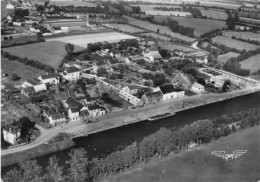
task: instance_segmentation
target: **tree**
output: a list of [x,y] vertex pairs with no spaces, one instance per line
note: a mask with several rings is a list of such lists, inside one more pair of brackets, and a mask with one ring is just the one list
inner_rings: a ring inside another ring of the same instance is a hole
[[37,32],[36,34],[37,38],[42,38],[43,36],[41,32]]
[[12,73],[11,75],[11,79],[12,81],[16,81],[20,79],[20,78],[17,73]]
[[159,86],[163,85],[166,81],[166,75],[162,73],[156,73],[153,79],[153,82],[154,86]]
[[25,181],[32,182],[30,181],[39,182],[43,182],[43,177],[41,176],[42,172],[42,167],[38,165],[36,160],[27,160],[22,162],[21,163],[20,161],[19,166],[22,172],[22,177],[20,181]]
[[107,70],[105,68],[101,67],[97,69],[97,76],[101,77],[106,75],[107,74]]
[[14,168],[7,172],[3,178],[4,181],[13,182],[20,182],[22,178],[22,171],[20,169],[16,168]]
[[30,136],[30,129],[32,129],[35,125],[36,123],[31,121],[28,117],[21,117],[18,122],[19,123],[21,124],[21,138],[24,138],[28,136],[29,134]]
[[161,33],[160,32],[160,29],[157,29],[157,34]]
[[60,182],[64,181],[63,173],[63,169],[60,165],[59,167],[59,161],[56,156],[54,156],[49,158],[49,164],[47,168],[47,170],[48,172],[46,177],[49,182]]
[[74,44],[71,44],[69,43],[65,45],[65,51],[68,52],[66,53],[70,55],[73,51],[74,49]]
[[65,162],[70,166],[68,170],[69,172],[68,176],[69,180],[69,181],[82,182],[88,181],[89,176],[89,172],[88,168],[89,162],[88,160],[87,153],[83,148],[78,148],[80,149],[72,149],[72,150],[69,154],[70,160]]

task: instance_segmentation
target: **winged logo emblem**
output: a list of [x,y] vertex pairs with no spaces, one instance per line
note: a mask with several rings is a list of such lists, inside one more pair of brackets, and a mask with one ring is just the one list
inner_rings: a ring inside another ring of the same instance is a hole
[[236,159],[246,153],[247,153],[247,150],[234,150],[233,153],[229,154],[225,152],[227,151],[212,151],[211,153],[216,156],[226,160],[227,161],[230,159]]

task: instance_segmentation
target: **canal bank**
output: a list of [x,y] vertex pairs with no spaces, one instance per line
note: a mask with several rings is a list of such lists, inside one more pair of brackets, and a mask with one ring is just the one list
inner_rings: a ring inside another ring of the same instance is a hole
[[[260,92],[255,92],[257,93],[247,94],[233,99],[223,100],[223,101],[205,105],[203,106],[193,108],[179,112],[174,116],[156,121],[151,123],[146,120],[142,122],[138,122],[124,126],[112,129],[97,133],[94,133],[86,137],[82,137],[74,138],[73,141],[76,145],[72,148],[84,148],[88,152],[88,156],[90,160],[93,158],[98,157],[96,158],[104,157],[113,152],[124,149],[126,145],[127,146],[132,144],[133,142],[142,140],[146,136],[151,134],[157,131],[163,127],[167,128],[178,127],[191,123],[195,121],[219,116],[225,114],[247,110],[256,107],[260,107]],[[70,148],[69,150],[65,150],[51,154],[36,158],[37,161],[41,166],[46,167],[47,166],[49,157],[56,155],[60,161],[62,166],[66,166],[65,161],[69,159],[68,152],[69,154]],[[17,165],[12,165],[1,169],[3,173],[4,173]]]
[[192,96],[191,97],[185,96],[187,97],[167,101],[143,108],[135,109],[137,110],[128,112],[126,111],[125,115],[119,116],[114,118],[113,115],[108,115],[104,118],[105,117],[100,117],[101,122],[90,124],[88,126],[85,130],[78,133],[71,133],[73,138],[81,137],[86,136],[97,133],[131,124],[147,120],[150,117],[157,115],[162,115],[170,112],[172,116],[180,112],[202,106],[230,99],[253,93],[260,91],[260,88],[248,89],[240,90],[220,94],[216,93],[204,94]]

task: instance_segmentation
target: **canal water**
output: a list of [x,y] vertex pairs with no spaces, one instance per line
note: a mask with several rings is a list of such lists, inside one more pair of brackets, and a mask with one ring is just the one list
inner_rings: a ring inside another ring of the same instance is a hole
[[[88,157],[91,159],[95,157],[104,157],[112,152],[123,149],[125,146],[130,145],[134,142],[142,140],[144,137],[153,133],[160,129],[162,127],[168,128],[181,126],[192,122],[198,120],[215,117],[225,114],[233,112],[237,112],[249,109],[249,108],[260,107],[260,91],[255,93],[251,94],[227,100],[220,102],[207,105],[180,112],[175,115],[171,117],[151,122],[145,121],[125,126],[94,134],[84,137],[75,138],[74,141],[76,145],[72,148],[78,148],[83,147],[88,153]],[[45,168],[48,162],[48,158],[54,155],[58,157],[62,165],[66,165],[64,161],[69,160],[68,153],[71,149],[58,152],[37,158],[38,163]],[[2,174],[11,169],[17,165],[13,165],[2,168]]]

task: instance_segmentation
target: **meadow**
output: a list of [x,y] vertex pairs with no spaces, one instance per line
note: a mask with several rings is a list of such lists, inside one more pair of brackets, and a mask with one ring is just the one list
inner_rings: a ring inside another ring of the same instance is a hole
[[[81,6],[96,7],[97,5],[97,4],[92,2],[80,1],[69,1],[63,0],[65,1],[50,1],[49,5],[65,6],[71,6],[69,5],[77,6]],[[43,5],[44,3],[44,1],[38,1],[34,3],[39,4]]]
[[224,21],[207,19],[193,18],[180,17],[176,17],[170,16],[172,17],[166,16],[155,16],[155,20],[159,21],[160,22],[165,21],[169,18],[174,19],[172,20],[178,21],[179,25],[186,27],[194,28],[195,30],[194,32],[196,36],[199,36],[204,33],[209,32],[218,28],[226,28],[226,24]]
[[[103,42],[105,41],[113,43],[114,42],[119,42],[120,40],[127,39],[136,39],[137,37],[121,33],[115,32],[107,32],[103,33],[99,33],[85,34],[78,35],[66,36],[54,38],[47,39],[46,41],[60,41],[64,43],[70,43],[83,48],[87,48],[87,45],[90,43]],[[63,47],[64,49],[64,46]]]
[[218,44],[220,45],[224,45],[228,47],[237,49],[241,51],[244,50],[248,51],[250,50],[254,50],[258,48],[260,48],[260,46],[259,46],[245,42],[243,42],[236,40],[232,39],[222,36],[217,36],[212,39],[213,42]]
[[[38,76],[46,74],[47,73],[43,70],[38,69],[33,67],[29,65],[26,65],[20,62],[13,60],[15,61],[11,61],[6,58],[1,57],[1,68],[3,73],[7,73],[8,74],[8,78],[4,80],[2,80],[2,84],[9,83],[7,84],[16,85],[20,85],[26,80],[33,77],[38,77]],[[11,74],[13,73],[17,73],[20,78],[20,79],[16,81],[12,81],[11,78]]]
[[260,41],[260,34],[258,33],[249,32],[237,31],[225,31],[221,34],[226,37],[232,38],[232,36],[235,36],[237,38],[241,38],[246,40],[250,39],[248,40],[253,40]]
[[159,29],[161,34],[167,34],[175,38],[183,40],[187,42],[192,42],[196,40],[196,39],[188,37],[189,36],[181,35],[182,34],[172,32],[169,27],[165,26],[158,25],[150,23],[147,21],[138,20],[134,18],[126,16],[124,16],[128,21],[130,25],[132,25],[131,24],[142,28],[147,30],[155,32]]
[[223,63],[224,63],[229,60],[229,59],[234,57],[235,58],[239,56],[241,54],[233,52],[228,52],[228,53],[221,55],[218,56],[218,60],[222,62]]
[[201,8],[200,12],[201,10],[202,15],[208,17],[206,18],[210,18],[220,20],[226,20],[228,18],[228,14],[227,16],[226,12],[213,10],[202,10]]
[[[175,155],[170,156],[164,159],[147,164],[144,166],[139,166],[134,169],[121,174],[115,177],[109,177],[103,181],[110,182],[147,182],[170,181],[182,182],[193,181],[205,181],[209,182],[230,181],[242,182],[247,181],[258,181],[260,178],[260,166],[258,162],[260,159],[260,145],[259,141],[260,135],[260,126],[255,126],[255,127],[247,129],[243,131],[239,131],[226,137],[221,138],[207,145],[201,146],[196,150],[185,152]],[[210,153],[213,151],[224,151],[229,154],[235,150],[247,150],[247,153],[244,154],[236,159],[227,161]]]
[[131,33],[135,33],[144,32],[144,31],[145,30],[141,29],[125,24],[120,24],[112,23],[107,25],[109,26],[119,30]]
[[[23,58],[27,57],[28,59],[32,59],[36,61],[40,62],[46,65],[50,65],[51,67],[56,68],[62,60],[66,54],[65,47],[66,44],[62,42],[54,41],[50,41],[52,42],[46,42],[31,44],[18,46],[2,49],[5,51],[21,58]],[[78,51],[84,49],[77,46],[74,46],[74,51]]]
[[239,20],[245,22],[249,23],[260,24],[260,20],[258,19],[247,18],[243,17],[239,17]]
[[139,35],[144,35],[148,37],[152,37],[158,39],[160,39],[165,41],[169,41],[172,39],[166,36],[161,35],[156,33],[143,33]]
[[257,54],[257,55],[247,58],[249,59],[244,60],[241,62],[240,63],[242,68],[248,69],[252,72],[254,72],[260,70],[260,54]]

